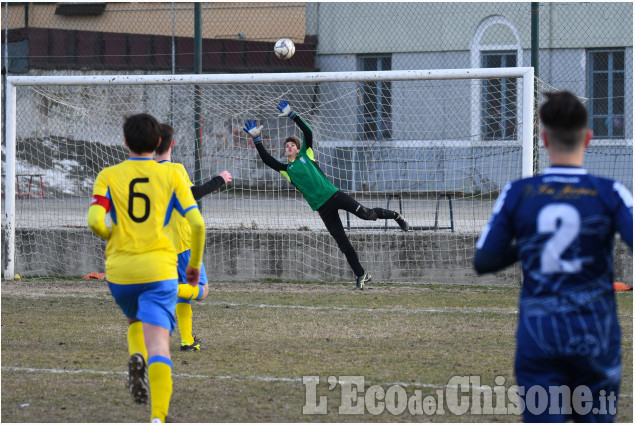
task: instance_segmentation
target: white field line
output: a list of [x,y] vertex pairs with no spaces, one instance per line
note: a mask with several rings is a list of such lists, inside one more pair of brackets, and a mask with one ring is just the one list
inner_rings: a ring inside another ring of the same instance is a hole
[[316,310],[356,311],[381,312],[425,313],[486,313],[509,314],[517,314],[517,309],[506,309],[502,308],[498,309],[471,308],[467,307],[443,308],[405,308],[401,307],[389,308],[380,307],[380,308],[341,307],[331,306],[313,306],[291,305],[267,304],[223,302],[221,301],[208,301],[207,304],[216,305],[238,307],[269,308],[295,309]]
[[[236,381],[280,382],[295,383],[302,383],[302,378],[277,377],[265,376],[238,376],[220,375],[214,376],[210,375],[190,374],[176,373],[171,375],[175,378],[214,379]],[[80,373],[103,375],[118,375],[127,376],[128,373],[124,371],[101,371],[86,369],[75,369],[77,370],[61,369],[33,368],[6,366],[2,366],[2,370],[15,372],[63,374],[82,374]],[[388,382],[375,384],[385,388],[395,385],[406,387],[433,388],[437,389],[450,388],[457,388],[457,385],[438,384],[415,382]],[[479,386],[469,385],[474,389],[492,389],[492,386]],[[333,380],[320,379],[321,383],[333,384]],[[338,379],[336,384],[350,383],[350,381]],[[632,398],[632,394],[628,394],[620,393],[620,397]]]
[[[411,308],[397,307],[391,308],[387,307],[371,308],[354,307],[289,305],[279,304],[249,303],[243,303],[205,300],[200,302],[202,305],[206,304],[215,306],[281,309],[292,309],[322,311],[347,311],[354,312],[413,313],[466,313],[481,314],[485,313],[500,314],[508,314],[515,315],[518,313],[517,309],[503,308],[481,308],[459,307],[437,308]],[[22,298],[82,298],[89,299],[110,298],[110,294],[54,294],[32,293],[16,295]],[[11,296],[12,294],[4,295]]]

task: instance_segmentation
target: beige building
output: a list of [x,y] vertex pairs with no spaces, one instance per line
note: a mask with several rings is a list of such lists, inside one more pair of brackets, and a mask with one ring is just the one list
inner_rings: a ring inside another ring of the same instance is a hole
[[[108,2],[88,5],[61,3],[9,3],[8,29],[25,28],[23,27],[68,30],[172,36],[172,20],[174,16],[174,36],[179,37],[194,37],[194,4],[178,2],[134,2],[112,3]],[[235,39],[244,38],[249,40],[272,41],[285,37],[303,42],[305,33],[305,3],[253,3],[229,2],[227,3],[202,3],[202,37],[208,39]],[[2,30],[5,26],[5,11],[6,3],[2,2]],[[284,16],[284,25],[281,25],[281,16]]]
[[[173,71],[177,73],[194,72],[195,2],[92,3],[8,3],[8,42],[5,46],[8,53],[9,72],[14,74],[85,71],[83,70],[147,73]],[[315,36],[305,41],[306,13],[305,3],[234,3],[201,3],[202,61],[202,72],[291,72],[315,70]],[[281,61],[272,54],[273,43],[280,38],[289,38],[295,41],[297,54],[292,60]],[[5,17],[5,2],[0,13]],[[5,34],[3,21],[2,37],[4,42]],[[284,25],[280,24],[284,15]]]

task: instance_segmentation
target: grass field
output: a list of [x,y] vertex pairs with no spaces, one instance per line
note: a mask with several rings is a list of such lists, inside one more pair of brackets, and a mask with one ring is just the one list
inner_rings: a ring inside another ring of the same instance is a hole
[[[350,285],[264,282],[250,283],[212,283],[209,298],[194,304],[194,331],[209,348],[198,353],[180,352],[178,331],[172,338],[174,389],[169,417],[176,422],[346,421],[467,422],[520,422],[521,416],[468,413],[456,416],[446,407],[443,414],[412,414],[409,408],[397,416],[385,409],[379,414],[347,415],[338,413],[347,376],[363,376],[366,387],[378,384],[388,393],[393,384],[400,383],[408,397],[416,395],[437,399],[453,376],[480,376],[482,385],[494,386],[496,376],[504,377],[506,388],[514,384],[513,369],[518,288],[376,285],[361,293],[352,291]],[[2,422],[149,422],[149,406],[135,406],[126,388],[127,370],[126,323],[103,281],[28,280],[2,283],[2,375]],[[633,423],[633,295],[618,292],[619,310],[623,333],[623,377],[618,406],[618,422]],[[303,415],[307,391],[302,376],[319,376],[322,382],[317,386],[317,396],[327,396],[327,414]],[[328,378],[344,381],[329,391]]]

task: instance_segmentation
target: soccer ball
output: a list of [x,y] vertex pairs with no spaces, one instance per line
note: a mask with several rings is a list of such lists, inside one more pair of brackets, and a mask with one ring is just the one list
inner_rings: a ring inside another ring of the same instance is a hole
[[293,42],[290,39],[284,38],[277,41],[274,46],[274,52],[278,58],[286,60],[291,58],[295,52],[295,47]]

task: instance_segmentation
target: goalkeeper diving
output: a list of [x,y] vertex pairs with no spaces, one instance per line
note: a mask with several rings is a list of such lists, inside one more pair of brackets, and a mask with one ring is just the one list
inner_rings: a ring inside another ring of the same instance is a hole
[[309,204],[313,211],[317,211],[324,223],[328,231],[337,243],[339,248],[345,256],[356,277],[356,290],[363,290],[365,286],[371,279],[371,274],[365,271],[359,260],[356,252],[346,234],[338,210],[345,210],[364,220],[394,219],[403,231],[408,231],[409,227],[404,218],[397,212],[381,208],[368,208],[362,205],[353,198],[336,187],[324,174],[315,160],[313,148],[313,133],[311,128],[296,112],[292,111],[287,101],[281,101],[277,108],[280,112],[279,117],[288,117],[293,120],[303,133],[302,142],[295,136],[288,136],[284,142],[284,154],[289,162],[283,163],[270,156],[262,142],[261,133],[264,126],[257,126],[256,121],[251,120],[246,122],[243,130],[251,136],[262,161],[271,168],[277,171],[290,181],[302,194]]

